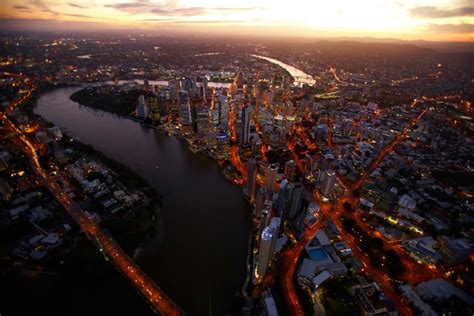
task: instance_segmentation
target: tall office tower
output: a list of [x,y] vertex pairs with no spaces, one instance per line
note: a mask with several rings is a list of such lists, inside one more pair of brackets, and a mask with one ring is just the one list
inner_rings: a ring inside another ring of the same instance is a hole
[[263,210],[265,206],[265,202],[266,202],[269,196],[269,192],[266,188],[262,187],[257,190],[255,202],[255,215],[258,219],[259,218],[262,216]]
[[346,137],[348,137],[351,135],[352,131],[353,123],[351,119],[347,119],[347,118],[342,122],[341,127],[341,134]]
[[214,130],[218,130],[220,123],[220,111],[221,107],[219,103],[219,98],[218,100],[217,96],[214,96],[212,104],[211,114],[212,128],[213,126]]
[[295,181],[297,164],[292,160],[288,160],[290,161],[286,162],[284,170],[284,178],[288,180],[289,182],[293,182]]
[[227,131],[229,127],[229,109],[228,100],[227,96],[220,94],[218,95],[219,103],[219,118],[220,116],[219,125],[219,129],[223,131]]
[[318,124],[315,129],[315,137],[317,141],[322,141],[326,140],[327,132],[328,134],[328,129],[327,125],[323,124]]
[[196,94],[196,86],[195,79],[188,78],[184,78],[181,83],[182,89],[183,90],[187,91],[190,98],[194,98]]
[[278,216],[284,219],[288,217],[288,212],[290,200],[294,187],[295,186],[291,183],[287,181],[289,180],[284,179],[281,183],[276,202],[276,208],[277,216]]
[[247,162],[247,181],[245,191],[246,194],[250,199],[253,203],[255,201],[256,187],[257,166],[257,162],[255,158],[249,158]]
[[329,170],[326,172],[326,176],[325,178],[322,186],[321,193],[325,196],[329,196],[332,192],[336,179],[336,174],[334,170]]
[[294,220],[299,214],[301,209],[304,189],[301,183],[294,183],[294,187],[290,198],[289,207],[288,217],[290,220]]
[[158,97],[158,106],[160,115],[163,116],[167,114],[167,98],[166,91],[161,91]]
[[327,174],[328,169],[329,170],[334,169],[335,161],[335,159],[333,155],[329,153],[328,153],[324,155],[324,156],[319,167],[318,174],[317,173],[316,181],[319,183],[323,182]]
[[138,99],[138,104],[137,108],[138,118],[141,120],[145,120],[148,116],[148,107],[144,97],[144,95],[140,95]]
[[236,89],[243,89],[244,83],[244,78],[243,73],[239,71],[235,78],[234,79],[234,83],[236,87]]
[[265,188],[270,192],[274,192],[275,185],[277,178],[278,169],[278,165],[276,164],[265,164],[267,165],[263,165],[264,185]]
[[183,126],[187,126],[191,125],[191,118],[192,120],[191,112],[189,96],[187,91],[180,90],[178,94],[179,109],[180,117],[180,121]]
[[201,139],[205,139],[209,133],[210,127],[209,112],[209,108],[205,105],[202,104],[196,107],[196,115],[197,131],[198,135]]
[[250,106],[246,105],[242,107],[241,114],[241,126],[240,141],[240,145],[244,145],[245,146],[249,144],[250,130],[251,110]]
[[280,222],[280,218],[274,217],[271,221],[270,225],[266,227],[263,231],[261,235],[256,273],[257,280],[261,280],[266,273],[267,269],[271,264],[273,258],[273,254],[275,250],[276,241],[278,237]]
[[306,170],[306,175],[312,177],[312,178],[316,178],[320,161],[320,156],[316,155],[312,155],[308,157],[308,162]]
[[195,134],[198,132],[197,127],[197,108],[199,104],[196,104],[196,102],[191,102],[190,108],[191,112],[191,123],[192,129]]
[[202,79],[202,96],[203,100],[206,100],[207,98],[208,80],[208,79],[205,75]]
[[260,220],[259,227],[260,225],[259,237],[263,229],[269,225],[272,218],[272,205],[271,201],[266,201],[264,205],[264,206]]
[[178,93],[180,89],[180,84],[178,80],[174,79],[168,81],[168,86],[170,93],[170,100],[175,101],[178,99]]

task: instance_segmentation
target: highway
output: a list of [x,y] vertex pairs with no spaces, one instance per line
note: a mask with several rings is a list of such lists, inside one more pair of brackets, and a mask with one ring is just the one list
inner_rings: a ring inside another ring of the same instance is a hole
[[[45,172],[40,164],[38,155],[34,144],[25,136],[21,130],[17,127],[5,115],[1,117],[5,123],[5,127],[11,131],[19,135],[16,139],[12,139],[14,143],[22,148],[29,158],[33,169],[37,174],[42,182],[70,215],[78,224],[87,236],[114,265],[147,300],[156,311],[164,315],[183,315],[185,314],[132,260],[120,247],[106,231],[102,229],[99,225],[89,218],[83,210],[66,194],[62,190],[55,181]],[[22,98],[7,109],[9,114],[17,106],[24,102],[28,98]]]

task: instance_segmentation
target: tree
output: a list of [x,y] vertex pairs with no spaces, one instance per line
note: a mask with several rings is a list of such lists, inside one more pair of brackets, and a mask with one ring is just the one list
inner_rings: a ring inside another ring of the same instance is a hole
[[349,212],[353,212],[353,210],[352,205],[348,202],[347,201],[343,203],[343,206],[345,210]]
[[393,250],[388,250],[385,254],[385,265],[387,269],[387,273],[392,277],[397,277],[404,273],[405,271],[405,267],[402,262],[401,259],[397,253]]
[[360,193],[359,189],[354,189],[353,192],[352,192],[355,197],[360,197]]

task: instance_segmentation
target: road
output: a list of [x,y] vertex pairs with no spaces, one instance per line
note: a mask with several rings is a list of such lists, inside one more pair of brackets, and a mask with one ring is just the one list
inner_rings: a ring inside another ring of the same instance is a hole
[[[39,158],[34,144],[24,135],[22,131],[11,122],[5,115],[2,118],[7,129],[18,134],[18,138],[14,139],[14,143],[22,148],[29,158],[33,169],[37,174],[43,183],[57,200],[78,224],[89,239],[93,241],[99,249],[148,301],[156,311],[164,315],[183,315],[184,313],[133,261],[120,247],[106,231],[102,229],[99,225],[89,218],[83,210],[66,194],[62,190],[57,184],[43,169],[39,162]],[[16,102],[9,108],[7,113],[12,111],[16,107],[28,98],[22,98],[20,102]]]
[[[382,271],[371,264],[370,259],[366,254],[359,251],[359,241],[344,230],[341,220],[343,214],[354,218],[353,214],[347,212],[343,206],[345,202],[349,202],[355,210],[359,201],[352,193],[354,189],[360,189],[367,180],[371,172],[378,167],[388,153],[392,152],[396,146],[402,142],[407,136],[411,128],[416,125],[428,110],[424,110],[406,125],[402,131],[388,144],[385,146],[356,182],[349,186],[344,186],[345,193],[342,197],[330,203],[323,201],[316,189],[313,192],[313,199],[320,205],[321,211],[325,218],[331,218],[341,233],[341,239],[347,241],[355,256],[362,262],[365,272],[378,283],[386,295],[394,304],[396,309],[404,315],[412,315],[411,309],[405,301],[396,293],[388,276]],[[290,312],[294,315],[304,315],[303,311],[295,290],[294,277],[296,266],[299,258],[304,247],[314,236],[318,228],[307,230],[303,237],[296,246],[288,250],[283,254],[282,263],[282,286],[285,299]],[[432,270],[427,270],[425,266],[421,267],[410,260],[400,247],[392,247],[401,257],[403,263],[410,269],[410,277],[406,277],[405,281],[410,283],[439,275],[438,271]],[[354,217],[358,223],[369,235],[373,235],[374,232],[369,229],[367,224],[362,221],[360,217]],[[332,150],[334,146],[332,142],[332,121],[328,122],[329,131],[327,137],[328,141],[328,145]],[[289,144],[290,151],[293,151],[294,147]],[[316,226],[320,226],[319,222]]]
[[283,294],[290,315],[304,315],[304,310],[299,301],[296,290],[294,278],[297,264],[301,254],[308,242],[313,239],[317,232],[322,226],[322,221],[320,218],[319,221],[310,228],[306,230],[304,235],[294,247],[289,248],[283,252],[280,259],[281,279]]

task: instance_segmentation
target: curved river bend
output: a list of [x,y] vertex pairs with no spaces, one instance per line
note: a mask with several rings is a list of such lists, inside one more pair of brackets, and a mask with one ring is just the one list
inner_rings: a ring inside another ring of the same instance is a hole
[[[94,147],[108,156],[128,166],[149,182],[164,197],[160,216],[156,223],[156,237],[149,241],[139,249],[136,261],[151,278],[183,309],[191,315],[222,315],[230,311],[235,293],[239,292],[246,276],[246,262],[248,238],[251,228],[250,209],[239,188],[224,179],[216,163],[203,156],[195,155],[176,139],[142,126],[138,123],[115,115],[81,106],[68,98],[80,87],[68,87],[55,90],[40,97],[35,112],[65,130],[73,137]],[[265,56],[252,55],[285,68],[294,78],[297,85],[316,83],[314,78],[295,67]],[[149,82],[164,85],[168,82]],[[214,84],[224,86],[229,84]]]
[[40,97],[35,112],[63,129],[74,138],[91,145],[108,156],[128,166],[144,178],[163,195],[163,203],[160,217],[156,222],[156,236],[140,248],[135,260],[154,281],[184,310],[192,315],[222,315],[231,310],[234,294],[240,290],[245,278],[248,237],[251,227],[250,212],[249,207],[239,188],[224,179],[216,163],[203,156],[194,154],[175,138],[159,133],[136,122],[111,114],[81,106],[70,100],[69,96],[81,88],[75,87],[68,87],[55,90]]

